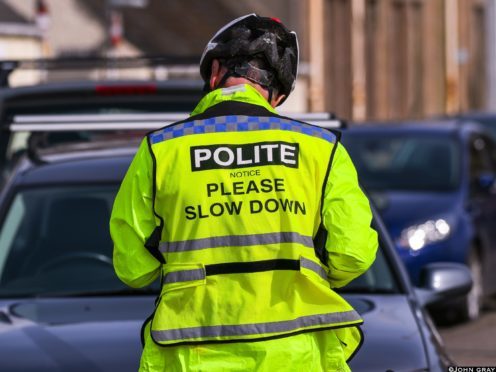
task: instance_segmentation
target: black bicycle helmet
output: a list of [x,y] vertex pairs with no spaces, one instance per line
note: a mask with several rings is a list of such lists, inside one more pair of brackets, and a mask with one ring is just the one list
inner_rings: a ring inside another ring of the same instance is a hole
[[269,90],[269,101],[274,89],[280,94],[289,95],[294,88],[298,69],[298,43],[296,33],[287,29],[278,19],[259,16],[255,14],[249,14],[233,20],[218,31],[208,43],[202,55],[200,62],[200,74],[208,87],[211,73],[211,64],[214,59],[219,59],[228,70],[219,86],[230,76],[240,76],[259,84]]

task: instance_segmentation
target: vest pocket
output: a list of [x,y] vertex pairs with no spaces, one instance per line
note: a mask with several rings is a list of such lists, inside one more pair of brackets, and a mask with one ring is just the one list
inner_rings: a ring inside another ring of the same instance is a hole
[[204,285],[206,284],[206,272],[204,264],[167,264],[164,269],[162,285],[162,293],[170,292],[175,290]]

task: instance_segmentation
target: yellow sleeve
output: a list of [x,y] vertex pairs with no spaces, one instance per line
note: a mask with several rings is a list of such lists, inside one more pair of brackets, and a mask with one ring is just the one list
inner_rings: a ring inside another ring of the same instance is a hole
[[372,213],[368,199],[359,187],[356,170],[345,148],[338,142],[325,189],[323,204],[323,224],[328,232],[326,247],[328,254],[329,277],[332,287],[342,287],[367,270],[374,261],[378,245],[378,239],[376,231],[371,228]]
[[156,279],[160,272],[160,264],[157,259],[152,256],[143,245],[157,225],[156,218],[152,210],[153,196],[153,161],[145,138],[142,142],[122,182],[114,202],[110,222],[110,232],[114,244],[113,259],[114,268],[117,275],[123,282],[132,287],[142,287],[150,284]]

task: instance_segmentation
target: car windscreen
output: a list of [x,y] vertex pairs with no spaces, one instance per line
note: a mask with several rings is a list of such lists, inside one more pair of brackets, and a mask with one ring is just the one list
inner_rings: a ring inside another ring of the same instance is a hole
[[86,186],[67,186],[30,188],[19,191],[13,199],[1,225],[0,232],[0,297],[12,297],[64,293],[107,292],[125,289],[125,285],[119,281],[115,275],[112,264],[112,245],[108,226],[112,204],[118,185],[90,185]]
[[400,291],[396,278],[393,274],[391,267],[392,262],[387,259],[383,247],[379,246],[375,260],[369,269],[364,273],[343,287],[338,289],[337,292],[343,294],[347,293],[368,294],[392,294],[399,293]]
[[399,133],[395,132],[361,133],[357,130],[343,134],[343,143],[348,150],[358,172],[361,183],[370,191],[384,191],[388,190],[411,191],[449,191],[455,189],[459,182],[461,168],[459,152],[460,146],[456,138],[448,135],[430,135],[406,131]]
[[[115,275],[112,264],[112,252],[113,246],[109,232],[109,221],[113,201],[119,185],[83,185],[75,186],[74,185],[34,187],[19,190],[13,198],[0,225],[0,298],[35,296],[47,296],[115,294],[126,294],[127,288]],[[340,291],[344,293],[398,293],[398,286],[384,253],[380,248],[375,262],[369,270]],[[158,282],[149,287],[143,293],[158,291]]]

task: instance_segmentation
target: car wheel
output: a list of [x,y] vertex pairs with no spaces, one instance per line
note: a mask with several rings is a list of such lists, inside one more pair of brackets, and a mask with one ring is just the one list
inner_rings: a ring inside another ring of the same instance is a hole
[[483,290],[483,282],[482,267],[479,255],[477,254],[475,250],[472,250],[467,263],[468,266],[472,275],[473,284],[471,290],[463,299],[459,306],[459,310],[460,320],[465,321],[471,321],[477,319],[480,315],[482,307],[484,291]]

